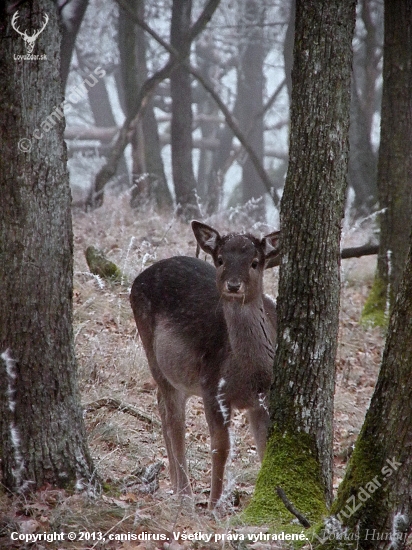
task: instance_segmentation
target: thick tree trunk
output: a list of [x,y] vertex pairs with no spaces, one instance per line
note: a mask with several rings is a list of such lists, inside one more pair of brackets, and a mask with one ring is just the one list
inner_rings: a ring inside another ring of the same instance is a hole
[[[171,138],[172,162],[172,169],[176,200],[178,207],[178,214],[186,220],[200,215],[196,197],[196,183],[193,169],[192,154],[192,106],[191,77],[185,68],[180,65],[172,72],[170,78],[172,105]],[[190,48],[189,33],[191,26],[191,18],[192,0],[173,0],[171,31],[171,46],[177,50],[182,57],[186,57]]]
[[47,484],[80,487],[92,478],[92,463],[88,452],[77,383],[72,327],[72,253],[71,200],[66,160],[66,148],[63,140],[64,120],[55,109],[63,100],[60,72],[60,35],[55,5],[51,0],[35,0],[28,5],[19,6],[19,16],[25,27],[35,29],[40,27],[45,13],[49,15],[48,25],[36,42],[34,54],[47,54],[47,60],[14,60],[12,56],[25,54],[24,42],[9,24],[0,38],[3,57],[1,69],[0,122],[2,153],[0,168],[1,193],[0,198],[0,278],[2,286],[0,294],[0,423],[2,446],[2,483],[12,491],[34,490]]
[[[412,524],[412,457],[411,453],[412,441],[412,240],[411,233],[408,257],[404,272],[403,278],[390,321],[387,338],[377,385],[352,457],[332,510],[340,522],[336,527],[336,533],[340,534],[342,540],[351,541],[353,548],[370,549],[382,549],[392,547],[400,550],[404,545]],[[335,540],[328,543],[328,548],[341,548]],[[324,531],[319,537],[329,539]],[[343,528],[348,528],[345,537]],[[345,544],[348,549],[352,546]]]
[[397,0],[392,2],[385,2],[384,13],[384,26],[385,30],[384,45],[383,88],[381,119],[381,136],[378,165],[378,185],[380,208],[386,208],[381,218],[380,250],[378,256],[377,274],[375,280],[374,294],[380,297],[378,308],[381,312],[385,311],[387,300],[392,308],[408,251],[408,239],[412,221],[412,41],[412,6],[408,0]]
[[280,270],[278,310],[279,326],[271,400],[271,426],[267,450],[248,515],[251,519],[289,521],[293,517],[286,509],[274,490],[279,485],[297,509],[313,521],[321,517],[332,498],[332,429],[340,285],[340,226],[343,215],[347,165],[350,92],[351,44],[355,18],[355,2],[297,0],[296,15],[291,117],[289,168],[281,206],[281,239],[282,256]]
[[[240,105],[239,114],[240,129],[248,136],[248,141],[263,165],[264,152],[263,131],[263,116],[257,114],[263,111],[263,88],[264,84],[263,71],[264,54],[263,31],[263,24],[265,20],[265,5],[258,0],[246,0],[244,14],[242,14],[242,23],[244,27],[240,50],[240,66],[238,72],[238,92]],[[242,196],[244,204],[253,199],[258,199],[264,196],[267,191],[250,158],[247,156],[243,166],[242,175]],[[257,218],[265,218],[265,207],[263,199],[256,213]]]

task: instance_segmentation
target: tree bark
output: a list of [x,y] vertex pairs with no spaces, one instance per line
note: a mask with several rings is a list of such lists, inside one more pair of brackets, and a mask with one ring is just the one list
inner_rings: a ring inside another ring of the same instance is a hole
[[280,268],[278,311],[279,321],[273,383],[270,402],[272,426],[269,434],[267,450],[257,482],[255,494],[246,514],[253,520],[290,522],[292,518],[274,489],[279,485],[294,506],[311,521],[319,520],[332,499],[332,432],[335,367],[339,313],[340,275],[340,228],[343,215],[347,165],[350,92],[351,46],[355,17],[355,2],[297,0],[296,11],[289,164],[287,178],[281,205],[281,244],[282,256]]
[[[173,72],[170,77],[172,108],[171,135],[172,167],[174,186],[179,215],[187,220],[200,215],[196,197],[196,182],[193,169],[192,154],[192,103],[191,76],[183,66],[179,65]],[[171,45],[179,54],[182,59],[188,56],[190,45],[189,35],[191,23],[192,0],[174,0],[172,9],[171,30]]]
[[63,139],[64,117],[55,110],[63,101],[60,73],[60,34],[55,5],[51,0],[34,0],[29,4],[19,6],[19,16],[26,28],[39,28],[46,12],[49,16],[48,25],[37,40],[34,54],[47,54],[47,60],[14,60],[13,56],[25,54],[24,42],[8,23],[0,38],[3,55],[1,68],[0,113],[0,126],[2,149],[0,176],[2,191],[0,195],[0,278],[2,285],[0,296],[0,425],[2,445],[2,482],[9,490],[20,492],[37,489],[47,484],[63,487],[72,486],[81,487],[92,478],[93,465],[89,455],[79,398],[72,328],[72,286],[73,252],[69,180],[66,165],[66,147]]
[[[410,451],[412,444],[412,238],[411,234],[407,261],[399,291],[390,321],[380,372],[374,393],[344,479],[339,488],[337,498],[331,510],[341,524],[336,525],[336,533],[340,533],[342,539],[347,541],[345,548],[375,549],[393,548],[402,549],[412,525],[412,456]],[[328,541],[328,548],[341,548],[337,541]],[[319,537],[328,539],[327,532],[321,532]],[[343,534],[346,527],[346,539]]]

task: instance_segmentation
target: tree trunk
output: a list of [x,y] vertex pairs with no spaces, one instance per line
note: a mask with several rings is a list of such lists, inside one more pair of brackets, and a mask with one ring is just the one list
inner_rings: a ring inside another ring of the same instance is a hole
[[[391,547],[400,550],[404,545],[412,524],[412,491],[411,487],[412,469],[412,380],[412,236],[411,233],[408,257],[402,281],[390,321],[379,377],[363,427],[359,436],[344,479],[339,489],[337,498],[332,510],[340,522],[336,527],[336,533],[340,533],[342,540],[352,541],[352,546],[346,542],[345,548],[380,549]],[[328,543],[328,548],[341,548],[335,540]],[[320,532],[319,537],[329,539],[325,532]],[[345,540],[342,526],[348,528]]]
[[73,253],[69,180],[66,165],[66,147],[63,139],[64,119],[55,108],[63,103],[60,73],[60,34],[55,5],[51,0],[34,0],[29,5],[19,6],[19,17],[25,28],[38,29],[45,13],[49,15],[48,24],[36,42],[34,54],[47,54],[47,60],[14,60],[12,56],[26,53],[23,39],[10,27],[10,19],[0,38],[4,54],[1,68],[0,113],[0,129],[3,146],[0,170],[1,191],[0,198],[0,278],[2,285],[0,296],[0,370],[0,423],[2,446],[2,483],[12,491],[34,490],[47,484],[80,487],[92,477],[93,466],[88,452],[77,383],[72,327],[72,257]]
[[59,0],[57,3],[59,7],[60,15],[62,22],[61,60],[61,74],[63,89],[64,92],[68,78],[73,51],[75,46],[76,38],[88,5],[88,0],[73,0],[69,3],[65,0]]
[[340,228],[343,215],[347,165],[350,92],[351,46],[355,17],[355,2],[298,0],[296,4],[296,28],[294,52],[289,165],[286,183],[281,205],[281,258],[278,307],[278,338],[270,406],[272,423],[265,457],[257,482],[255,494],[246,514],[249,518],[260,521],[289,521],[293,518],[274,491],[279,485],[297,509],[312,520],[319,520],[332,499],[332,439],[333,403],[339,311],[340,279]]
[[[149,100],[141,120],[137,124],[132,142],[133,152],[133,181],[135,185],[132,190],[131,201],[132,206],[144,205],[148,199],[154,199],[159,208],[172,206],[172,199],[165,176],[157,124],[154,114],[152,101]],[[124,105],[126,116],[132,118],[136,108],[136,100],[137,92],[147,79],[146,42],[143,29],[135,23],[125,11],[120,8],[119,21],[119,46],[124,97]],[[135,2],[129,1],[130,8],[140,17],[144,19],[144,0],[139,0]]]
[[[93,86],[87,87],[87,94],[94,121],[96,127],[105,128],[112,128],[116,126],[116,120],[115,120],[109,96],[104,79],[99,79]],[[94,63],[88,63],[87,56],[78,48],[75,49],[80,70],[83,78],[87,78],[92,73],[95,68]],[[120,188],[125,185],[126,189],[129,185],[129,178],[127,165],[124,154],[117,166],[116,174],[117,178],[117,184]]]
[[[263,67],[264,57],[263,26],[265,19],[265,5],[258,0],[246,0],[244,12],[242,19],[243,29],[240,51],[240,66],[238,72],[238,92],[240,105],[239,114],[240,129],[248,136],[248,141],[262,164],[264,154],[263,131],[263,118],[261,114],[263,109]],[[247,155],[242,171],[242,194],[244,203],[254,199],[262,198],[267,191],[252,162]],[[257,218],[265,218],[265,207],[263,199],[256,212]]]
[[380,208],[386,208],[381,217],[380,250],[378,256],[377,272],[372,290],[364,309],[364,320],[370,319],[377,324],[386,324],[388,309],[392,308],[407,254],[409,233],[411,229],[412,211],[412,25],[412,6],[407,0],[397,0],[393,2],[385,2],[384,13],[384,45],[383,88],[381,118],[381,137],[378,164],[378,187]]
[[380,68],[383,34],[382,24],[383,10],[379,3],[374,0],[359,0],[359,22],[362,27],[357,33],[352,76],[351,112],[349,140],[350,146],[348,173],[348,183],[353,189],[355,193],[355,198],[353,206],[357,216],[369,214],[377,202],[377,156],[373,150],[371,141],[372,135],[373,118],[378,106],[377,83],[381,74]]
[[348,185],[352,187],[355,193],[354,209],[357,215],[368,215],[376,204],[377,198],[376,175],[377,171],[377,159],[372,147],[371,139],[366,119],[366,114],[362,108],[354,80],[354,76],[352,76],[351,113],[351,120],[349,137],[350,143],[350,150],[348,170]]
[[[213,169],[214,153],[212,150],[202,149],[200,151],[198,167],[198,182],[197,187],[200,198],[205,207],[207,212],[211,213],[217,210],[221,197],[221,190],[217,184],[216,174],[212,175]],[[203,78],[213,86],[213,75],[217,76],[219,63],[218,55],[214,41],[211,33],[204,33],[196,43],[196,52],[198,69]],[[197,89],[198,98],[197,105],[197,111],[199,115],[209,115],[218,117],[219,111],[216,104],[211,97],[203,87],[198,84]],[[217,136],[219,126],[213,121],[201,121],[199,125],[202,134],[202,138],[206,141],[215,140]]]
[[[193,169],[192,154],[192,106],[191,77],[185,68],[180,65],[172,73],[170,78],[172,105],[171,138],[172,164],[173,177],[178,213],[182,218],[187,220],[200,215],[196,197],[196,183]],[[192,0],[173,0],[171,27],[171,46],[175,48],[183,58],[187,57],[190,48],[189,33],[191,26],[191,18]]]

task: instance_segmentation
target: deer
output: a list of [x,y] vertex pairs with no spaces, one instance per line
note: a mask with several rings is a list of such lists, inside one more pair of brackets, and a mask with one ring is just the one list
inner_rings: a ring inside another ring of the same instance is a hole
[[152,375],[158,387],[158,404],[169,463],[170,479],[174,492],[193,498],[187,467],[185,452],[185,412],[187,399],[194,394],[202,398],[210,436],[212,466],[209,509],[215,508],[222,494],[225,468],[230,451],[230,421],[233,408],[245,410],[260,460],[263,458],[270,419],[267,402],[268,393],[273,379],[274,350],[276,337],[276,306],[274,301],[263,293],[263,274],[268,262],[279,254],[278,231],[259,239],[250,234],[231,233],[221,236],[217,230],[199,221],[192,221],[191,226],[199,247],[212,257],[214,265],[198,258],[183,256],[176,256],[156,262],[139,274],[131,287],[130,300],[136,324]]

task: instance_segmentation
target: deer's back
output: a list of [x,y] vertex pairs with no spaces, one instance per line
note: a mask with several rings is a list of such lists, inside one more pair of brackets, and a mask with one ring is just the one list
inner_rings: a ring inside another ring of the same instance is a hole
[[142,337],[142,330],[154,332],[159,322],[166,323],[176,333],[193,349],[204,357],[215,355],[219,350],[224,347],[227,340],[227,334],[221,301],[216,286],[216,269],[204,261],[194,258],[182,256],[178,256],[155,263],[140,274],[134,281],[131,292],[131,303],[139,331]]

